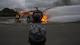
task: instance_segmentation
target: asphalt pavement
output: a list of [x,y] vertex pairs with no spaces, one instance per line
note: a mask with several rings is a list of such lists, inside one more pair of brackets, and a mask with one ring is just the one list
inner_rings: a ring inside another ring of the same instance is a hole
[[[63,23],[65,24],[59,23],[49,23],[45,25],[46,27],[47,35],[46,33],[47,38],[46,45],[80,45],[80,23]],[[28,34],[28,30],[29,24],[25,24],[21,23],[22,24],[18,23],[15,23],[17,24],[0,24],[0,43],[1,41],[0,45],[29,45],[28,40],[27,42]]]

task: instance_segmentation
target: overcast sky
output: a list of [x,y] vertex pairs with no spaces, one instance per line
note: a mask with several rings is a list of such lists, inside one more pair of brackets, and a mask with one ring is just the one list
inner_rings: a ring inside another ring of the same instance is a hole
[[[53,6],[53,2],[59,1],[61,0],[0,0],[0,9],[7,7],[10,8],[21,8],[25,9],[28,8],[32,8],[36,6],[43,8],[44,7],[48,7]],[[80,0],[72,0],[73,4],[76,3],[77,4],[78,3],[79,5],[80,1]]]
[[36,6],[44,7],[48,7],[46,6],[51,4],[56,0],[0,0],[0,9],[7,7],[12,8],[32,8]]

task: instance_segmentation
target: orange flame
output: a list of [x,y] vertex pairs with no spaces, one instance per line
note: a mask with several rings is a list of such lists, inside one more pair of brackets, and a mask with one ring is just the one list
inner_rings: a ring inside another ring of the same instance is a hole
[[18,13],[17,15],[16,13],[16,18],[20,18]]
[[26,16],[30,16],[31,14],[31,12],[26,12]]
[[21,10],[19,13],[19,14],[21,18],[24,14],[24,10]]
[[41,20],[42,22],[42,24],[46,24],[48,19],[48,16],[44,14]]

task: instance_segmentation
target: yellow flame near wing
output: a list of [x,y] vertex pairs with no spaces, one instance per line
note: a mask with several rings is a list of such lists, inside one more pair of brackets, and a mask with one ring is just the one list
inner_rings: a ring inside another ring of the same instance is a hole
[[47,19],[48,21],[48,16],[44,14],[41,20],[42,22],[42,24],[46,24],[48,22]]

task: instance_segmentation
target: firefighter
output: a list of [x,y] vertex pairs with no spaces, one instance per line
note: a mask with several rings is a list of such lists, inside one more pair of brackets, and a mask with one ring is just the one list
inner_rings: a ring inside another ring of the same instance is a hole
[[45,27],[41,22],[41,20],[43,16],[43,12],[38,9],[38,7],[36,7],[34,11],[29,11],[34,13],[31,15],[33,19],[33,20],[30,26],[29,33],[29,40],[28,40],[30,44],[31,45],[45,45],[46,38],[45,34],[46,36],[46,32]]

